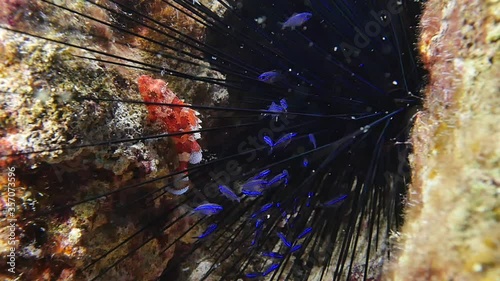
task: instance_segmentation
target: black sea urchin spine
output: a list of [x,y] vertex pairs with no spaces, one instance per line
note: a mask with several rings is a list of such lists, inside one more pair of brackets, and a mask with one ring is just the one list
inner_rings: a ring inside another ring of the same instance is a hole
[[[299,1],[214,1],[225,14],[218,13],[200,1],[80,1],[94,12],[86,13],[63,1],[39,1],[40,7],[93,23],[93,27],[86,31],[90,37],[100,38],[108,48],[84,45],[76,38],[61,38],[47,31],[51,25],[60,26],[65,24],[39,15],[47,29],[34,30],[3,24],[2,29],[39,38],[71,48],[76,58],[120,67],[127,71],[150,75],[171,82],[186,80],[227,90],[229,100],[216,105],[207,98],[195,98],[192,105],[182,105],[199,111],[205,124],[203,129],[189,132],[147,133],[114,137],[88,143],[53,147],[4,155],[13,159],[60,150],[64,152],[99,146],[111,148],[201,132],[201,145],[206,153],[203,161],[186,169],[149,179],[136,175],[136,182],[105,192],[96,191],[73,202],[52,206],[44,206],[29,216],[29,220],[38,220],[64,214],[72,207],[137,190],[134,194],[111,208],[117,219],[139,205],[144,207],[144,219],[133,233],[112,245],[77,270],[84,280],[108,280],[110,272],[165,232],[172,235],[158,255],[182,243],[184,248],[176,254],[164,269],[160,280],[245,280],[253,278],[271,280],[380,280],[383,265],[390,257],[389,234],[401,225],[402,204],[409,175],[407,164],[408,147],[404,145],[410,125],[409,117],[418,106],[422,75],[414,57],[415,20],[421,5],[412,1],[343,1],[321,0]],[[74,93],[73,103],[107,103],[144,107],[154,104],[142,100],[99,95],[98,90],[89,94]],[[205,32],[196,36],[151,12],[152,7],[165,7],[203,27]],[[190,190],[177,198],[170,198],[162,211],[148,212],[148,208],[168,196],[165,187],[172,186],[185,171],[190,176]],[[133,52],[138,51],[158,55],[158,61],[138,59],[114,49],[129,48]],[[290,28],[280,24],[301,14],[311,13],[312,17]],[[220,73],[220,77],[194,74],[189,67]],[[189,228],[176,231],[177,223],[190,218]],[[106,29],[119,39],[109,43],[109,36],[98,31]],[[195,265],[208,262],[208,266],[196,274]],[[175,107],[180,105],[160,103],[155,105]],[[153,189],[145,187],[168,181]],[[99,17],[99,13],[109,15],[110,20]]]

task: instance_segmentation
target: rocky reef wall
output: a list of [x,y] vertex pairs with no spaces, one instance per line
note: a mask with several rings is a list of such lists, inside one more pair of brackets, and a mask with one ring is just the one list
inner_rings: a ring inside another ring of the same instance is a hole
[[499,51],[500,43],[500,2],[485,0],[462,1],[458,0],[439,1],[429,0],[426,5],[420,24],[421,31],[419,47],[423,62],[429,73],[425,96],[424,109],[417,114],[411,140],[414,152],[411,158],[413,177],[408,199],[405,224],[400,235],[400,255],[392,270],[394,280],[496,280],[500,274],[500,205],[499,201],[500,183],[500,55]]

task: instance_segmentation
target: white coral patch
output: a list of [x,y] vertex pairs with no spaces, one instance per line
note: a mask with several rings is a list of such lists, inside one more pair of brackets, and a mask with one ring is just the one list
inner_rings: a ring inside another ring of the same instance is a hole
[[202,158],[202,152],[200,151],[193,151],[190,156],[189,162],[192,164],[197,164],[201,162]]

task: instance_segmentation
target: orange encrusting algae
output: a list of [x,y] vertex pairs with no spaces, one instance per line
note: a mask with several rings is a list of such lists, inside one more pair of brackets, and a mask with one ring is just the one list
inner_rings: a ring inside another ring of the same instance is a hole
[[[168,84],[164,81],[160,79],[154,79],[148,75],[143,75],[138,78],[139,91],[144,101],[150,103],[156,104],[147,104],[148,115],[148,119],[152,122],[157,124],[168,133],[187,132],[195,131],[201,128],[201,121],[197,116],[198,112],[188,107],[170,106],[168,105],[188,105],[181,101],[173,91],[168,88]],[[199,163],[202,159],[201,148],[197,141],[200,138],[199,133],[189,133],[176,136],[172,136],[179,158],[178,172],[188,169],[188,163],[195,164]],[[176,188],[185,188],[185,186],[180,186],[176,183]],[[188,174],[184,173],[183,177]]]

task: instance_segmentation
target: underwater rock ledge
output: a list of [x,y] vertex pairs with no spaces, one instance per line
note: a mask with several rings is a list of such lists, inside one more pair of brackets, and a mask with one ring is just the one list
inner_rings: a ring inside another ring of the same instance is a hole
[[[443,1],[429,0],[422,19],[421,52],[430,74],[426,95],[425,109],[416,116],[412,142],[414,153],[412,157],[413,181],[409,194],[405,225],[396,246],[401,248],[397,261],[389,266],[390,274],[383,279],[404,280],[493,280],[499,275],[500,208],[498,202],[500,180],[499,117],[500,108],[498,54],[500,32],[498,28],[500,5],[498,0],[457,0]],[[138,74],[121,67],[115,67],[73,57],[67,49],[44,41],[1,31],[0,36],[0,91],[18,93],[14,96],[2,95],[0,110],[0,150],[11,152],[141,135],[155,133],[144,130],[147,109],[121,103],[117,104],[88,102],[76,104],[71,100],[71,93],[98,94],[102,97],[120,99],[140,99],[135,82]],[[148,238],[150,233],[141,233],[130,244],[114,252],[96,266],[94,271],[81,272],[83,267],[138,230],[141,222],[153,216],[163,216],[173,220],[180,217],[180,212],[167,212],[177,203],[176,198],[169,198],[147,205],[146,201],[136,204],[126,216],[116,208],[123,202],[129,202],[163,185],[159,183],[139,192],[132,192],[79,205],[68,211],[39,220],[27,220],[16,229],[22,236],[18,269],[23,272],[21,280],[85,280],[103,270]],[[78,201],[89,195],[112,191],[134,183],[134,177],[150,179],[168,174],[176,156],[168,139],[157,142],[140,142],[136,145],[82,149],[63,154],[58,150],[27,157],[16,163],[27,175],[18,179],[18,198],[22,199],[22,209],[19,216],[32,214],[43,207]],[[193,221],[185,218],[175,227],[163,232],[154,230],[155,239],[125,262],[108,273],[109,280],[155,280],[169,263],[192,242],[187,239],[163,254],[158,253],[180,233],[188,230]],[[87,25],[57,11],[48,14],[56,22],[69,22],[67,26],[53,27],[48,36],[70,36],[96,48],[147,62],[157,61],[159,57],[146,54],[128,47],[108,43],[114,38],[128,39],[123,34],[98,26]],[[198,102],[209,93],[224,98],[228,94],[220,87],[205,88],[188,80],[173,78],[169,85],[190,102],[216,104],[220,99]],[[23,9],[7,9],[0,12],[0,21],[7,14],[17,13],[7,20],[13,24],[35,24],[30,8],[42,9],[37,6]],[[14,280],[11,275],[5,276],[7,224],[0,222],[1,279]],[[78,1],[67,1],[70,7],[103,19],[108,17]],[[179,18],[176,28],[195,36],[202,36],[203,31]],[[152,12],[159,18],[168,19],[176,11],[158,8],[161,1],[154,1]],[[190,280],[197,281],[212,265],[208,262],[200,262]],[[191,67],[179,70],[196,75],[211,75],[222,78],[221,73],[204,73]],[[151,43],[129,39],[132,46],[151,47]],[[83,36],[90,31],[101,32],[103,39]],[[4,1],[0,4],[27,2],[22,0]],[[211,6],[212,10],[222,14],[222,7]],[[3,169],[11,164],[0,160]],[[4,188],[6,178],[1,176],[0,183]],[[204,5],[218,1],[200,0]],[[79,172],[82,162],[88,169]],[[60,75],[51,75],[55,68]],[[36,167],[36,172],[30,173],[32,167]],[[188,265],[195,267],[197,260]],[[193,235],[201,230],[194,228]]]
[[423,61],[429,73],[429,82],[425,92],[424,110],[417,114],[411,140],[414,150],[411,160],[413,172],[406,213],[406,222],[400,234],[400,253],[396,262],[390,266],[392,280],[496,280],[500,274],[500,206],[498,197],[500,185],[500,95],[499,39],[500,2],[489,0],[466,1],[462,0],[429,0],[421,19],[421,33],[419,46]]
[[[147,108],[133,104],[74,100],[78,95],[114,99],[142,100],[136,82],[140,74],[133,69],[102,63],[76,56],[90,54],[78,49],[1,29],[0,34],[0,147],[2,155],[28,151],[42,151],[52,147],[57,149],[15,157],[0,157],[0,168],[5,171],[10,165],[16,168],[17,227],[18,243],[15,276],[7,271],[6,258],[10,248],[8,244],[9,226],[4,213],[0,225],[0,280],[88,280],[110,265],[155,233],[154,239],[139,249],[119,267],[112,268],[108,274],[110,280],[156,280],[177,251],[182,251],[182,245],[193,243],[188,239],[183,239],[166,251],[160,252],[175,239],[175,234],[186,231],[193,222],[192,218],[179,218],[181,211],[173,209],[178,199],[168,195],[150,204],[145,195],[166,185],[165,181],[158,181],[138,191],[133,189],[40,216],[40,212],[78,202],[93,195],[109,193],[145,180],[155,179],[170,174],[177,161],[177,153],[167,138],[145,140],[130,144],[123,143],[62,150],[57,148],[158,134],[154,127],[147,126]],[[42,2],[0,1],[0,6],[9,8],[0,12],[0,23],[7,23],[10,27],[39,32],[48,37],[88,46],[93,49],[146,62],[166,63],[167,59],[154,53],[142,51],[149,44],[92,22],[79,21],[71,15]],[[180,79],[170,79],[171,85],[188,101],[211,103],[223,101],[226,94],[219,86],[211,86]],[[97,262],[94,270],[81,270],[86,266],[140,229],[141,223],[153,216],[180,220],[175,226],[164,230],[162,225],[151,231],[142,231],[126,244],[109,254],[106,260]],[[84,1],[67,1],[66,7],[111,22],[112,17]],[[204,29],[183,17],[178,17],[177,28],[193,36],[201,36]],[[175,9],[160,9],[161,1],[148,1],[154,6],[149,11],[156,17],[172,18]],[[188,74],[221,77],[221,73],[191,66],[187,69],[173,66]],[[7,198],[7,177],[1,176],[0,182],[2,198]],[[4,210],[7,202],[1,200],[0,207]],[[49,25],[43,21],[48,18],[53,22]],[[214,93],[214,100],[207,92]]]

